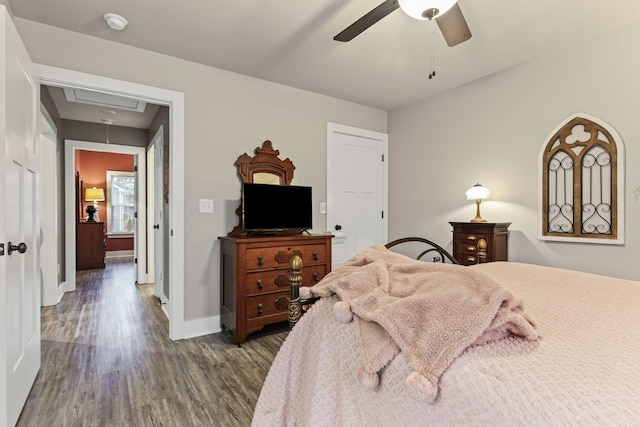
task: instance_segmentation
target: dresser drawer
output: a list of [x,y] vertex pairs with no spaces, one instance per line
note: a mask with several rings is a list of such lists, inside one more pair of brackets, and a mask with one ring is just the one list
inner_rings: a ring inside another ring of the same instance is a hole
[[458,253],[458,257],[456,258],[459,263],[463,265],[471,265],[476,264],[480,262],[477,254],[468,254]]
[[[279,269],[277,270],[269,270],[247,273],[245,282],[247,295],[260,294],[271,292],[286,290],[290,290],[290,284],[289,279],[290,273],[288,269]],[[313,266],[303,267],[302,272],[303,280],[300,286],[312,286],[317,283],[327,274],[326,269],[326,265],[311,265]]]
[[477,253],[477,245],[475,242],[469,243],[464,242],[462,243],[458,243],[456,248],[458,253],[467,254],[473,254]]
[[487,239],[487,235],[478,233],[457,233],[457,243],[460,244],[466,244],[473,245],[475,246],[479,240],[484,238],[485,240]]
[[271,315],[288,311],[289,292],[288,290],[283,292],[247,297],[245,301],[245,311],[247,319]]
[[294,255],[299,255],[303,261],[303,265],[320,264],[325,264],[327,260],[326,246],[322,244],[314,244],[310,245],[296,245],[277,247],[251,248],[247,249],[246,254],[246,269],[251,270],[273,268],[289,268],[289,262]]

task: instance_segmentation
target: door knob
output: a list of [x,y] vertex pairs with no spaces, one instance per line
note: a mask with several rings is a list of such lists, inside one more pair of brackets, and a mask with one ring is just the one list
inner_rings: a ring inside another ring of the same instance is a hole
[[159,224],[156,224],[154,225],[153,226],[154,229],[159,229]]
[[342,228],[342,226],[340,225],[336,225],[335,228],[336,231],[340,231]]
[[26,252],[27,248],[27,245],[23,242],[19,243],[18,245],[14,245],[10,242],[8,242],[8,255],[11,255],[12,252],[17,251],[22,254]]

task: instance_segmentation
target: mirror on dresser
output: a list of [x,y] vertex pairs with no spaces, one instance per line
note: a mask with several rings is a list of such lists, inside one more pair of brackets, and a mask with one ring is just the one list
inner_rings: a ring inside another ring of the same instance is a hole
[[[293,179],[295,167],[292,161],[288,157],[284,160],[279,158],[280,151],[274,149],[270,140],[265,140],[261,147],[256,147],[254,156],[250,156],[246,153],[241,154],[234,164],[236,166],[238,175],[242,183],[268,184],[277,185],[290,185]],[[236,210],[239,220],[239,224],[227,235],[232,236],[247,236],[243,228],[241,207],[239,206]]]

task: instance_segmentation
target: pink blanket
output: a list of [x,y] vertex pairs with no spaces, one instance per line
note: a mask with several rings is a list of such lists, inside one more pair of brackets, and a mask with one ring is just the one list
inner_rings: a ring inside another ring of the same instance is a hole
[[521,301],[480,271],[460,266],[417,261],[388,250],[380,244],[362,251],[312,288],[300,288],[301,297],[315,296],[324,297],[335,295],[340,299],[334,306],[334,315],[342,322],[355,322],[362,362],[358,375],[359,382],[373,389],[377,387],[382,370],[400,351],[404,352],[413,370],[405,381],[417,397],[432,402],[438,395],[438,384],[441,376],[454,359],[460,355],[467,347],[515,335],[531,340],[538,340],[534,322],[525,314]]

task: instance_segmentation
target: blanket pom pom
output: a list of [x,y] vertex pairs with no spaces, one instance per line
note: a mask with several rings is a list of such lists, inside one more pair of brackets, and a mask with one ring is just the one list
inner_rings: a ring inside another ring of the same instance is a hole
[[432,402],[436,400],[438,393],[438,385],[429,380],[423,375],[416,372],[412,372],[407,378],[406,383],[408,387],[414,391],[419,399],[424,400],[428,402]]
[[342,323],[350,323],[353,319],[353,315],[350,304],[345,301],[339,301],[334,304],[333,308],[333,312],[336,319]]
[[365,367],[361,367],[357,373],[357,377],[358,381],[368,389],[373,390],[377,388],[379,384],[379,375],[375,372],[369,372]]
[[312,297],[310,287],[304,287],[300,287],[299,290],[299,295],[301,299],[308,299]]

